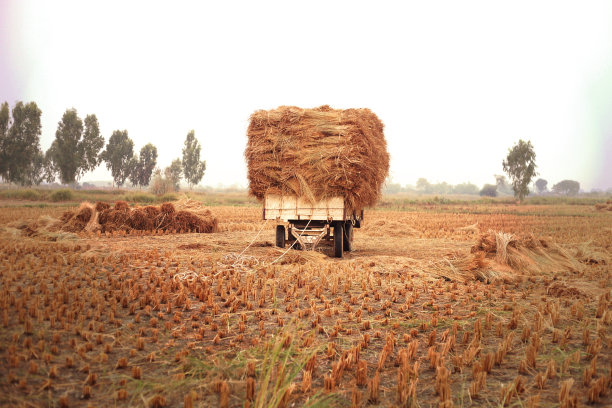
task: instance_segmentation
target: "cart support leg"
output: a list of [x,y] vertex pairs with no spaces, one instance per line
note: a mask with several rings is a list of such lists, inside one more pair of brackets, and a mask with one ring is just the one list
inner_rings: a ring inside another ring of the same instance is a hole
[[343,222],[337,222],[334,226],[333,234],[334,246],[334,256],[338,258],[342,258],[344,250],[343,247],[344,239],[343,226]]
[[284,248],[285,244],[285,226],[283,225],[277,225],[276,228],[276,246],[280,248]]

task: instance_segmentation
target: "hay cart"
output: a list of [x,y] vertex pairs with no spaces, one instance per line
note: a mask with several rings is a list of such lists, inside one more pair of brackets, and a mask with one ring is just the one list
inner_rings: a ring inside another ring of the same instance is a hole
[[363,218],[363,210],[350,210],[345,207],[345,203],[343,197],[334,197],[313,204],[306,199],[295,196],[266,194],[264,198],[263,213],[263,220],[276,220],[276,246],[282,248],[289,242],[296,249],[313,250],[323,241],[332,243],[335,257],[342,258],[344,251],[352,251],[353,228],[360,228]]

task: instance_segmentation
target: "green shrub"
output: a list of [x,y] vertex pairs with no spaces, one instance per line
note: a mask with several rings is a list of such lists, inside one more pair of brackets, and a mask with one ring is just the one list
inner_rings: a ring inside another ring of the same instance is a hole
[[166,202],[175,201],[177,200],[177,196],[175,194],[167,193],[160,197],[158,197],[158,201],[161,202]]
[[497,185],[487,184],[485,184],[479,194],[483,197],[497,197],[498,194],[497,189]]
[[42,195],[38,191],[31,189],[18,189],[14,190],[8,190],[0,192],[0,196],[5,199],[10,199],[27,200],[36,201],[41,199]]
[[54,202],[63,201],[68,201],[73,199],[73,194],[71,190],[69,189],[61,189],[53,192],[50,196],[50,200]]
[[114,189],[110,190],[110,189],[105,190],[103,189],[84,189],[80,191],[86,194],[105,195],[113,195],[118,193],[116,192],[122,192],[122,190],[118,190]]
[[152,195],[144,193],[136,193],[132,194],[126,194],[120,197],[119,200],[122,200],[130,202],[144,203],[151,204],[149,203],[154,203],[156,201],[156,197]]

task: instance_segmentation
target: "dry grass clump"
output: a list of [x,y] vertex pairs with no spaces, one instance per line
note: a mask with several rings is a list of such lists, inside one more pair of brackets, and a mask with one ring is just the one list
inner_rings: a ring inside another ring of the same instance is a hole
[[303,109],[292,106],[282,106],[274,110],[259,110],[251,115],[247,133],[248,139],[245,155],[247,162],[250,193],[261,200],[265,194],[288,194],[306,198],[312,202],[336,196],[344,197],[347,208],[357,209],[374,205],[380,197],[382,187],[388,173],[389,157],[383,132],[383,124],[374,113],[367,109],[335,110],[326,105],[312,109]]

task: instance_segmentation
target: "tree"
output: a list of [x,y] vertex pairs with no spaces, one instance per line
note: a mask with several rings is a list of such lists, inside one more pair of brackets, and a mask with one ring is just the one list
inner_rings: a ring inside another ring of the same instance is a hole
[[84,126],[75,109],[67,109],[58,125],[56,137],[46,155],[50,172],[49,176],[52,180],[58,174],[61,183],[74,185],[85,172],[95,169],[100,162],[99,152],[104,146],[104,139],[100,134],[98,121],[95,115],[87,115]]
[[83,137],[79,146],[79,153],[82,158],[82,168],[84,172],[94,170],[101,162],[100,152],[103,147],[104,149],[104,137],[100,134],[98,121],[95,114],[86,115],[85,121],[84,119],[85,127]]
[[481,196],[496,197],[497,195],[497,186],[495,185],[489,184],[485,184],[479,194]]
[[82,121],[78,116],[76,110],[72,109],[65,112],[61,120],[58,124],[55,139],[45,155],[49,161],[49,167],[52,174],[58,174],[61,182],[65,184],[73,184],[76,182],[79,160],[77,147],[82,135],[83,126]]
[[45,153],[43,159],[43,173],[42,178],[48,182],[53,183],[56,178],[57,170],[54,166],[53,161],[51,158],[51,147]]
[[175,186],[173,185],[171,180],[167,179],[162,173],[161,169],[156,168],[153,173],[152,178],[150,184],[150,191],[155,194],[160,196],[175,190]]
[[431,193],[431,184],[424,178],[419,178],[417,181],[416,186],[418,191],[425,193]]
[[397,183],[386,183],[384,193],[387,194],[396,194],[400,192],[401,190],[401,184]]
[[181,160],[177,158],[177,159],[173,160],[170,166],[166,167],[164,171],[164,175],[166,179],[170,180],[173,186],[175,191],[178,191],[180,187],[180,179],[182,178],[183,172]]
[[6,152],[5,147],[5,143],[8,135],[8,131],[10,126],[10,114],[8,102],[4,102],[0,108],[0,176],[4,178],[7,170],[7,165],[8,159],[5,154]]
[[547,184],[548,184],[547,180],[540,178],[537,180],[536,180],[535,184],[538,194],[541,194],[547,191]]
[[531,182],[532,178],[537,175],[535,161],[536,155],[530,141],[525,142],[519,139],[519,142],[510,149],[506,159],[502,161],[503,169],[508,175],[511,181],[515,197],[521,202],[525,196],[529,194],[528,186]]
[[496,184],[497,190],[499,193],[511,195],[513,192],[512,187],[508,184],[505,176],[501,175],[494,175],[494,176],[496,180]]
[[142,147],[140,151],[140,157],[139,164],[141,171],[140,177],[139,178],[141,186],[145,186],[149,185],[152,173],[157,163],[157,156],[158,158],[157,148],[153,144],[149,143]]
[[477,186],[468,182],[469,183],[464,183],[455,185],[453,188],[453,193],[456,194],[464,194],[475,195],[479,193],[479,191]]
[[192,129],[187,135],[184,143],[184,147],[182,150],[182,164],[184,176],[191,188],[193,185],[197,185],[202,178],[206,169],[206,161],[200,161],[200,157],[201,147],[199,142],[195,137],[195,133]]
[[42,182],[47,179],[47,164],[45,156],[42,152],[42,150],[38,150],[34,156],[30,165],[28,166],[26,175],[27,183],[25,184],[31,185],[33,184],[38,185]]
[[100,155],[101,159],[105,161],[107,169],[109,169],[117,186],[122,186],[131,172],[133,163],[132,160],[134,143],[128,136],[127,130],[114,130],[105,149]]
[[127,165],[129,169],[128,179],[129,179],[133,187],[134,186],[138,186],[139,184],[139,177],[140,175],[139,162],[138,158],[135,154],[129,161]]
[[6,181],[23,185],[29,185],[40,183],[44,158],[40,146],[41,122],[41,111],[35,102],[24,104],[20,100],[12,109],[12,123],[8,113],[8,104],[4,103],[0,109],[0,175]]
[[439,183],[430,185],[431,192],[437,194],[448,194],[452,192],[452,186],[446,182],[443,182]]
[[572,195],[578,195],[580,188],[580,183],[576,181],[572,180],[564,180],[552,186],[552,191],[559,194]]
[[139,154],[139,159],[135,155],[131,161],[131,168],[130,179],[133,185],[137,185],[143,187],[149,185],[153,171],[157,162],[157,148],[149,142],[148,144],[142,147]]

